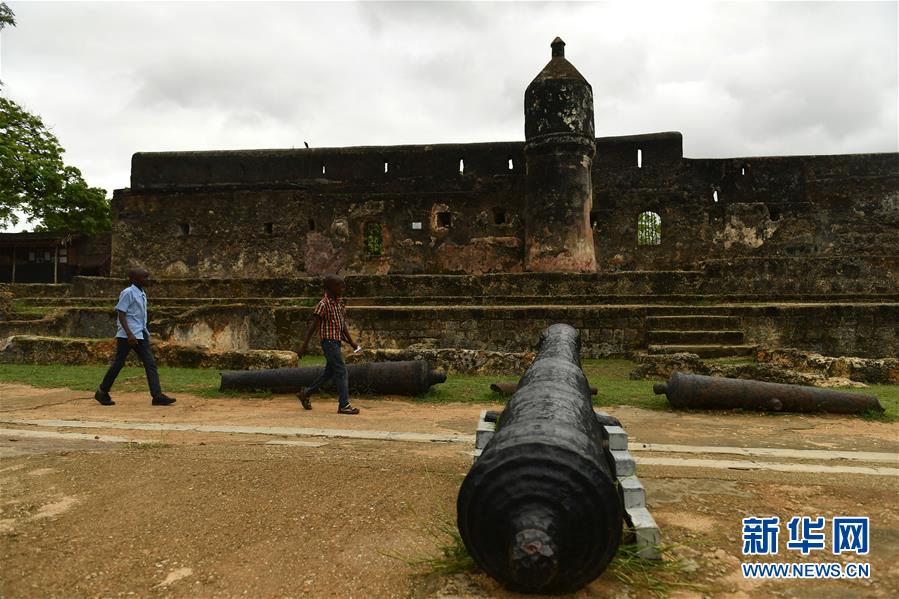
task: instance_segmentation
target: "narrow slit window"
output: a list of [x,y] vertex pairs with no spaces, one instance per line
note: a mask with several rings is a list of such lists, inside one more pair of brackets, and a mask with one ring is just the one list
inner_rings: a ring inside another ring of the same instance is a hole
[[389,162],[385,161],[383,164],[384,172],[385,174],[389,172]]
[[366,253],[370,256],[381,256],[383,250],[382,227],[380,223],[373,222],[365,224],[364,237],[364,245]]
[[657,213],[649,211],[645,211],[638,216],[637,225],[637,244],[640,246],[657,246],[661,244],[661,218]]
[[316,227],[316,225],[314,219],[310,218],[309,218],[307,222],[307,226],[309,231],[315,231]]
[[326,167],[324,163],[321,163],[321,174],[324,175],[326,174]]
[[264,224],[264,230],[266,234],[271,235],[272,235],[274,230],[273,228],[273,224],[272,222],[268,222]]
[[179,231],[179,236],[186,236],[190,235],[191,227],[189,223],[181,223],[178,225]]
[[643,161],[642,149],[637,149],[637,167],[642,169]]
[[598,216],[599,218],[598,212],[590,212],[589,217],[591,229],[595,230],[598,226]]
[[715,190],[713,192],[713,200],[716,204],[719,201],[718,192],[719,191]]
[[508,159],[508,170],[510,171],[514,170],[514,163],[512,158],[510,156]]
[[741,170],[741,175],[745,176],[746,173],[745,168],[746,167],[742,167]]
[[464,159],[460,159],[459,162],[459,173],[460,175],[464,175],[465,166],[464,163]]

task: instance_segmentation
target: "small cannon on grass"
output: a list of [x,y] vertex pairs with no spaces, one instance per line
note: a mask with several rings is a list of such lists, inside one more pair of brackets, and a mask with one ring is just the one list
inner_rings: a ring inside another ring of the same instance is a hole
[[676,372],[669,377],[668,382],[654,385],[653,390],[657,395],[665,394],[672,407],[692,409],[736,409],[784,412],[823,412],[849,414],[858,414],[870,411],[883,412],[883,408],[877,399],[871,395],[805,386],[687,374]]
[[[444,372],[432,370],[429,363],[423,359],[415,361],[379,362],[347,365],[348,385],[351,392],[371,392],[384,394],[419,395],[427,392],[432,385],[446,382],[446,376]],[[325,367],[305,367],[239,371],[225,371],[221,373],[220,390],[246,390],[269,391],[276,393],[295,393],[308,386],[320,375]]]

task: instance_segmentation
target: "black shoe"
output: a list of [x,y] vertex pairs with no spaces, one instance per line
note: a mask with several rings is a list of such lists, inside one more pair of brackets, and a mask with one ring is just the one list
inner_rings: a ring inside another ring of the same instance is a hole
[[348,404],[345,406],[339,407],[337,412],[338,414],[353,415],[359,414],[359,409],[352,406]]
[[107,392],[102,392],[101,390],[97,390],[94,395],[94,399],[102,405],[107,406],[115,405],[115,403]]
[[298,399],[305,410],[311,410],[312,408],[310,400],[306,389],[304,387],[297,395]]
[[161,406],[171,405],[176,402],[176,400],[163,394],[157,397],[153,398],[152,405]]

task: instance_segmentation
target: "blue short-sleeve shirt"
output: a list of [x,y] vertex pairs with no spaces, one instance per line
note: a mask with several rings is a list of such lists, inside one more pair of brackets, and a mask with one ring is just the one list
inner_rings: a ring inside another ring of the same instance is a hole
[[[146,294],[136,285],[133,284],[121,292],[116,307],[117,312],[123,312],[129,327],[134,336],[139,339],[143,339],[150,334],[147,327],[147,301]],[[121,338],[127,338],[127,334],[117,317],[117,332],[116,337]]]

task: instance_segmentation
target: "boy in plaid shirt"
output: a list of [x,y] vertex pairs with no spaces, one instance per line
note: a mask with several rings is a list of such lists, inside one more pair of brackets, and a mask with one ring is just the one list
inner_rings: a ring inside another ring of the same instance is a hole
[[333,378],[339,397],[338,414],[354,415],[359,413],[359,409],[350,405],[348,396],[347,372],[341,351],[341,341],[346,340],[356,352],[361,348],[354,342],[347,327],[346,309],[343,296],[346,286],[345,282],[339,275],[329,274],[324,279],[325,295],[315,308],[303,343],[298,353],[300,360],[308,350],[308,345],[313,333],[318,331],[323,352],[326,359],[326,367],[322,374],[307,388],[301,390],[297,396],[304,409],[308,410],[312,408],[309,396],[318,390],[322,384]]

